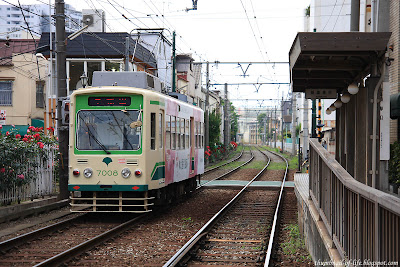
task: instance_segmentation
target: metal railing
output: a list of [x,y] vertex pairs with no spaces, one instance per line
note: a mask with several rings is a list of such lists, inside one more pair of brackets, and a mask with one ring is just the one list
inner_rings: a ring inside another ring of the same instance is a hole
[[365,264],[369,262],[398,262],[400,258],[400,199],[356,181],[316,139],[310,139],[310,171],[309,175],[310,181],[309,186],[310,196],[319,213],[319,220],[323,221],[335,246],[343,260],[351,260]]
[[[39,156],[35,159],[37,163],[37,167],[35,167],[36,178],[29,183],[25,185],[21,186],[16,186],[11,189],[1,192],[0,193],[0,206],[10,204],[14,202],[20,203],[20,202],[28,200],[32,200],[36,198],[45,196],[50,195],[57,194],[58,190],[56,178],[57,177],[56,173],[57,169],[56,167],[58,150],[51,148],[46,148],[46,157],[42,158]],[[30,168],[29,164],[26,164],[25,168]],[[20,164],[24,164],[23,162]]]

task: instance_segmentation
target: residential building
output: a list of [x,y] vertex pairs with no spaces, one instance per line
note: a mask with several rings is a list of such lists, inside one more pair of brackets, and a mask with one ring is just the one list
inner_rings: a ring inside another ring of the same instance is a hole
[[[54,20],[50,18],[49,14],[54,15],[54,8],[50,9],[48,4],[35,4],[33,5],[21,5],[21,9],[18,5],[0,5],[0,39],[26,39],[26,31],[36,36],[40,36],[44,32],[55,31]],[[65,23],[67,32],[74,32],[82,27],[82,12],[75,10],[70,4],[65,4],[65,11],[66,19]],[[50,21],[53,21],[51,24]]]
[[36,56],[36,46],[37,40],[19,39],[13,40],[4,40],[0,41],[0,112],[2,115],[0,122],[4,131],[10,128],[13,124],[19,129],[24,129],[26,134],[27,125],[43,126],[44,113],[46,106],[46,96],[45,91],[47,62],[42,58]]
[[133,45],[139,44],[150,51],[155,58],[157,65],[157,76],[164,85],[166,91],[171,92],[172,90],[172,44],[165,36],[162,30],[150,30],[142,29],[132,34],[133,41]]

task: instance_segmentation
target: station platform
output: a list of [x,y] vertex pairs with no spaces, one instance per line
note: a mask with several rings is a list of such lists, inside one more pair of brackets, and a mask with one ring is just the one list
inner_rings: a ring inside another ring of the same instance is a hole
[[[240,189],[244,187],[248,182],[249,181],[231,180],[217,180],[209,182],[208,180],[201,180],[201,185],[203,185],[208,188],[223,189]],[[249,188],[254,189],[266,190],[267,189],[274,189],[279,190],[282,184],[282,182],[278,181],[254,181],[249,187]],[[284,187],[293,189],[294,187],[294,182],[292,181],[286,181]]]

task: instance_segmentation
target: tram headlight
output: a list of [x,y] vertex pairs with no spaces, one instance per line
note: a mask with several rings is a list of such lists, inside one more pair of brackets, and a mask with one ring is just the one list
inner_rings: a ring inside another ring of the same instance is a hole
[[93,173],[93,170],[90,168],[86,168],[83,173],[84,173],[84,177],[88,178],[92,177]]
[[131,176],[131,172],[129,168],[124,168],[121,172],[122,177],[125,178],[129,178]]
[[73,175],[77,177],[80,175],[80,171],[78,169],[74,169],[73,171]]

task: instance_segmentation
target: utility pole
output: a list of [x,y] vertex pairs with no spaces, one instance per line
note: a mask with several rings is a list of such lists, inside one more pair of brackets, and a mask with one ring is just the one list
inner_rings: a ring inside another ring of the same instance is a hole
[[[206,90],[205,109],[205,147],[206,149],[208,145],[209,147],[209,64],[207,61],[206,70]],[[208,158],[206,163],[207,165],[208,163]]]
[[130,39],[129,41],[130,37],[131,36],[127,36],[126,38],[125,45],[125,69],[123,70],[128,71],[129,71],[129,53]]
[[307,156],[308,158],[308,148],[309,144],[308,143],[309,133],[308,110],[308,99],[304,98],[303,117],[303,126],[302,124],[303,132],[303,159],[304,161]]
[[225,87],[225,95],[224,112],[224,146],[227,148],[229,144],[229,135],[228,114],[228,86],[226,82],[224,89]]
[[292,95],[292,135],[291,133],[292,141],[292,155],[296,155],[296,139],[297,141],[296,132],[296,99],[296,95],[294,92]]
[[275,124],[274,129],[274,148],[276,148],[277,134],[277,121],[276,110],[276,106],[275,109],[275,117],[274,115],[275,119],[274,124]]
[[173,35],[173,45],[172,50],[173,54],[172,55],[173,59],[172,57],[172,92],[176,92],[176,34],[174,30]]
[[56,53],[57,75],[57,112],[56,116],[57,132],[59,143],[60,162],[59,167],[60,199],[65,199],[69,197],[68,186],[68,154],[69,132],[68,125],[63,127],[61,118],[62,110],[62,101],[67,96],[66,75],[66,45],[65,38],[66,40],[65,31],[65,10],[64,8],[65,4],[64,0],[55,0],[56,15]]
[[359,30],[360,9],[360,0],[351,0],[351,8],[350,27],[350,31],[354,32],[358,32]]
[[283,128],[284,124],[283,113],[284,115],[283,111],[284,107],[283,97],[282,95],[281,110],[281,146],[282,146],[281,150],[282,154],[284,151],[284,137]]
[[313,99],[312,102],[312,125],[311,136],[312,138],[316,138],[317,137],[316,132],[316,99]]
[[264,131],[263,134],[264,132],[263,139],[263,144],[266,145],[266,126],[267,116],[265,116],[264,120],[264,124],[263,127],[264,125],[263,130]]

